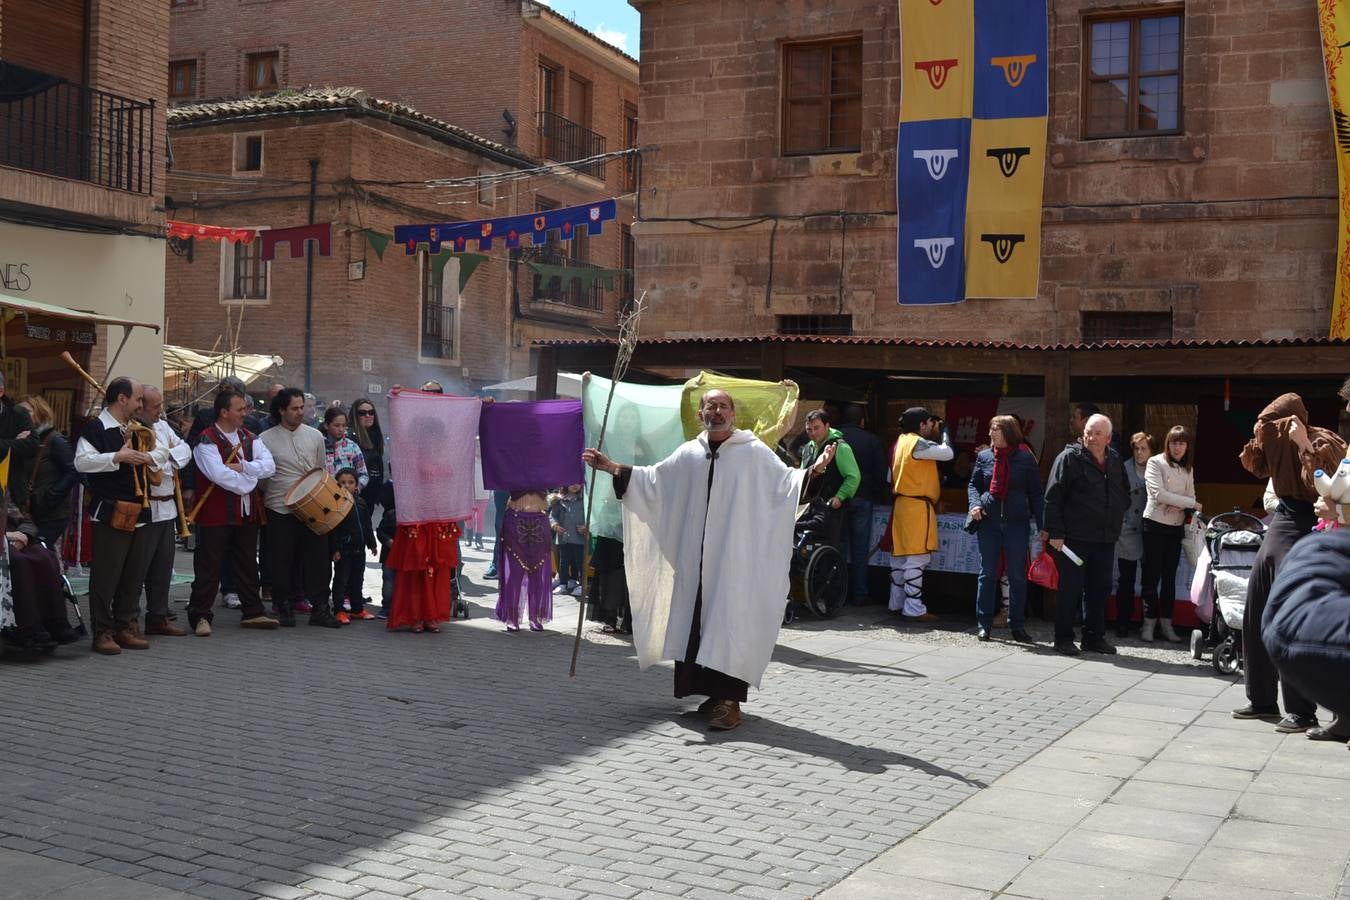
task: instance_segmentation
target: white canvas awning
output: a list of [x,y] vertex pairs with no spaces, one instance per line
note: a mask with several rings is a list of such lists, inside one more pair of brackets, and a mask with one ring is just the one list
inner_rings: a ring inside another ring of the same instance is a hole
[[161,326],[155,323],[140,322],[42,302],[32,299],[0,292],[0,308],[23,314],[38,315],[69,320],[88,322],[96,324],[121,326],[126,328],[143,327],[159,333]]
[[[562,398],[581,398],[581,375],[573,373],[559,372],[557,376],[557,397]],[[483,390],[497,392],[520,392],[531,393],[535,391],[537,383],[536,376],[528,376],[514,380],[486,386]]]
[[184,378],[194,374],[213,384],[225,376],[234,375],[248,384],[285,363],[282,357],[269,355],[200,351],[166,344],[163,349],[165,389],[173,389]]

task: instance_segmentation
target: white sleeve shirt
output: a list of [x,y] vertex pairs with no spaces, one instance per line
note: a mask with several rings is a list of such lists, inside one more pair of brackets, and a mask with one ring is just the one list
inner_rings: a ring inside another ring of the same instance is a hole
[[151,510],[152,522],[158,523],[175,519],[177,515],[174,485],[177,471],[186,466],[193,458],[192,448],[175,434],[165,421],[161,420],[154,423],[153,428],[156,435],[156,449],[150,453],[155,462],[152,467],[163,474],[161,484],[151,487]]
[[[275,470],[275,464],[270,453],[261,441],[255,440],[252,445],[255,460],[240,460],[243,471],[237,471],[226,466],[215,443],[210,440],[201,440],[193,451],[193,457],[200,471],[212,482],[241,497],[241,512],[246,515],[251,512],[251,494],[257,487],[258,481],[271,476]],[[239,442],[238,432],[222,432],[222,435],[231,446],[237,446]]]
[[[96,474],[116,471],[120,464],[114,461],[115,452],[99,452],[83,436],[76,442],[75,465],[77,472],[87,474]],[[98,417],[98,421],[105,429],[118,428],[125,433],[125,427],[114,418],[105,408]]]

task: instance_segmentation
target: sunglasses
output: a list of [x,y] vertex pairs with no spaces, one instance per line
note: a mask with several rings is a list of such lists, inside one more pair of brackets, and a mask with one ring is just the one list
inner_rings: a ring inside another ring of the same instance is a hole
[[366,417],[375,417],[376,413],[373,409],[364,409],[357,412],[356,415],[363,418]]

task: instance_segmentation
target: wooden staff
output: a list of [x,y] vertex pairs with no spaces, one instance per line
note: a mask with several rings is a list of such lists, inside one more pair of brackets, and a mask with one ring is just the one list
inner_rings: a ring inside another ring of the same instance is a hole
[[[191,511],[187,514],[186,518],[189,523],[194,522],[202,507],[216,486],[214,482],[210,482],[200,496]],[[227,466],[232,462],[234,462],[242,446],[242,442],[234,446],[225,462]]]
[[181,478],[176,475],[174,479],[174,496],[177,513],[178,536],[184,539],[188,538],[191,534],[187,517],[185,511],[185,507],[181,487]]

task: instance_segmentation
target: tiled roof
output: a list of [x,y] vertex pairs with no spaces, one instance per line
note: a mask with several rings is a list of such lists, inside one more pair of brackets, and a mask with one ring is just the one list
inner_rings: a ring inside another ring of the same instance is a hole
[[600,44],[606,49],[612,51],[635,65],[639,64],[638,60],[620,48],[598,36],[598,35],[557,12],[546,5],[535,0],[531,0],[531,5],[537,9],[539,13],[563,24],[573,30]]
[[[1296,347],[1350,347],[1350,341],[1327,338],[1294,338],[1267,340],[1219,340],[1117,341],[1040,344],[1021,344],[1009,341],[933,340],[861,335],[804,335],[763,334],[693,337],[643,338],[641,343],[656,345],[697,345],[749,343],[868,345],[925,348],[1038,351],[1122,350],[1127,349],[1218,349]],[[609,338],[535,340],[534,346],[577,347],[614,345],[617,340]]]
[[507,156],[526,164],[535,165],[538,161],[519,150],[488,139],[468,130],[424,114],[407,105],[371,97],[363,89],[352,87],[311,87],[300,89],[286,90],[237,98],[223,98],[169,106],[167,120],[170,127],[190,125],[222,123],[233,120],[285,115],[302,112],[345,111],[357,114],[377,116],[430,130],[501,156]]

